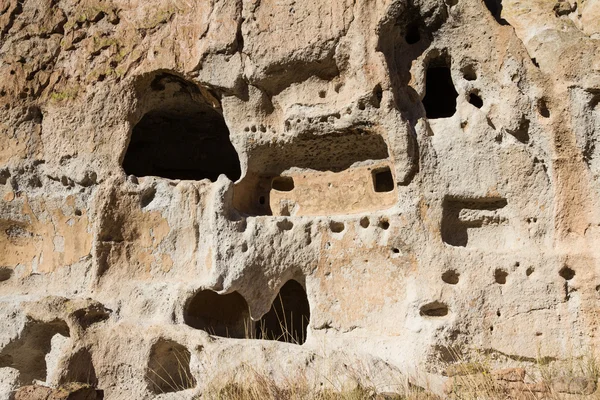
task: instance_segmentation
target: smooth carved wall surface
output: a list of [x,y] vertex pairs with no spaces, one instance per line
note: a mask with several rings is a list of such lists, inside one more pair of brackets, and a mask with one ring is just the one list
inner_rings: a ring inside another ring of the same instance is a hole
[[[153,398],[165,392],[188,399],[213,387],[242,378],[249,367],[282,382],[299,374],[327,386],[332,383],[375,382],[378,390],[392,390],[398,375],[441,394],[448,364],[483,353],[496,369],[517,365],[527,369],[538,358],[557,365],[574,357],[598,354],[600,295],[600,1],[439,0],[307,1],[282,0],[162,1],[112,0],[5,0],[0,3],[0,399],[8,399],[16,388],[38,381],[50,386],[89,378],[107,400]],[[169,383],[174,370],[185,374]],[[285,330],[280,319],[295,324]]]

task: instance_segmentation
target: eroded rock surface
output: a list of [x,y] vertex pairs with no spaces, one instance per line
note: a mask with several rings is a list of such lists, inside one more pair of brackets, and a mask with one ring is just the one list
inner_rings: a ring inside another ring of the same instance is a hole
[[[0,3],[0,396],[11,397],[17,388],[37,384],[55,387],[79,381],[100,389],[107,400],[152,398],[169,392],[186,399],[259,370],[281,384],[296,376],[337,390],[359,384],[392,393],[405,378],[442,395],[447,363],[484,353],[497,369],[597,355],[600,288],[600,5],[599,1],[401,0],[310,2],[287,0],[159,1],[93,0],[7,0]],[[575,377],[563,385],[569,393],[581,385],[589,395],[597,383]],[[520,376],[514,386],[533,387]]]

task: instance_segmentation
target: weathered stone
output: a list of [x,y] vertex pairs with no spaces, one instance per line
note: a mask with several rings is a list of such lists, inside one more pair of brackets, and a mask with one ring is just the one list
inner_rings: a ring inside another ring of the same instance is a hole
[[51,388],[42,386],[34,385],[26,386],[20,388],[16,391],[14,396],[15,400],[46,400],[49,398],[53,391]]
[[[178,0],[6,0],[0,7],[0,396],[37,382],[52,387],[80,380],[102,391],[107,400],[152,398],[160,395],[198,397],[218,385],[241,384],[258,376],[289,394],[291,381],[313,385],[316,393],[368,387],[374,395],[414,384],[441,395],[447,385],[464,387],[467,379],[486,379],[503,390],[547,392],[549,383],[525,383],[524,374],[538,362],[558,369],[563,359],[597,358],[600,216],[600,1],[436,0],[404,1]],[[586,377],[557,383],[559,391],[589,393],[597,384]],[[517,365],[519,369],[491,371]]]

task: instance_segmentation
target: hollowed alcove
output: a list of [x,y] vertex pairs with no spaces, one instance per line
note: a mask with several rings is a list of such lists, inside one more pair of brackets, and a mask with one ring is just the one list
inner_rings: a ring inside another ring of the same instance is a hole
[[[379,183],[372,183],[376,176],[371,176],[371,168],[384,170],[383,164],[389,159],[389,151],[383,136],[376,131],[356,128],[350,128],[318,135],[313,132],[304,132],[290,141],[274,143],[259,144],[248,150],[248,169],[246,175],[234,187],[233,206],[240,212],[250,215],[280,215],[289,216],[312,215],[342,215],[370,210],[387,209],[396,201],[395,196],[380,195],[380,192],[393,192],[395,187],[391,173],[379,175]],[[371,189],[376,187],[381,190]]]
[[196,386],[196,381],[191,372],[190,367],[190,362],[191,354],[184,346],[171,340],[164,339],[160,339],[152,347],[146,373],[146,379],[149,389],[152,393],[157,394],[182,391]]
[[278,296],[274,301],[269,312],[262,317],[256,324],[256,338],[261,339],[275,340],[290,343],[301,344],[305,343],[307,330],[310,318],[310,309],[306,293],[301,284],[294,280],[289,280],[281,289]]
[[98,385],[98,380],[89,349],[85,348],[82,348],[70,356],[66,367],[59,378],[59,383],[63,384],[71,382],[80,382],[89,384],[94,387]]
[[60,335],[64,337],[69,337],[70,333],[66,322],[57,319],[51,322],[45,322],[33,320],[28,321],[19,336],[5,346],[0,352],[0,368],[5,367],[16,368],[19,372],[19,384],[23,386],[32,384],[35,380],[44,381],[47,379],[48,369],[46,357],[52,350],[52,343],[54,335]]
[[205,179],[216,180],[220,174],[224,174],[233,181],[239,179],[241,173],[239,158],[229,138],[229,132],[220,110],[214,108],[199,87],[178,77],[168,74],[162,74],[155,77],[148,87],[142,90],[140,103],[145,105],[148,110],[134,127],[128,147],[122,164],[126,174],[138,176],[156,176],[172,179],[200,180]]
[[426,74],[426,93],[422,102],[425,109],[427,118],[431,119],[442,118],[452,117],[456,111],[458,93],[455,88],[452,80],[449,60],[444,56],[433,59],[429,64]]
[[186,324],[194,328],[204,330],[211,335],[232,338],[244,338],[251,335],[251,324],[248,305],[245,300],[239,293],[235,292],[228,294],[222,295],[210,290],[203,290],[198,292],[187,302],[184,312],[184,319]]

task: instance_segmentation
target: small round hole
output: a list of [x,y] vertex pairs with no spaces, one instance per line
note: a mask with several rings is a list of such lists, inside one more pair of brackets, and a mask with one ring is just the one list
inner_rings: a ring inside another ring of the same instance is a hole
[[293,223],[290,221],[286,219],[282,220],[277,222],[277,226],[280,230],[281,231],[288,231],[292,229],[293,227]]
[[462,68],[463,77],[468,81],[473,81],[477,79],[477,74],[475,69],[473,65],[468,65]]
[[388,220],[386,219],[381,219],[378,225],[381,229],[386,230],[390,227],[390,224]]
[[559,272],[559,275],[564,279],[568,281],[574,278],[576,272],[567,266],[563,266]]
[[505,271],[501,269],[496,269],[494,273],[494,275],[496,283],[500,284],[504,284],[506,283],[506,279],[508,275],[509,274]]
[[368,217],[364,217],[360,219],[360,226],[365,229],[369,227],[370,223],[369,219]]
[[545,118],[549,118],[550,116],[550,112],[547,105],[546,100],[542,98],[538,102],[538,110],[541,116]]
[[329,225],[331,231],[335,233],[338,233],[343,232],[345,228],[345,224],[343,222],[331,221]]
[[11,268],[5,267],[0,267],[0,282],[6,281],[6,280],[10,279],[13,274],[13,270]]
[[456,285],[459,281],[460,274],[458,273],[454,270],[447,270],[449,271],[445,271],[442,275],[442,280],[446,283],[453,285]]
[[483,107],[483,101],[480,96],[479,96],[475,93],[470,93],[469,96],[469,103],[478,108],[480,108],[479,109]]

